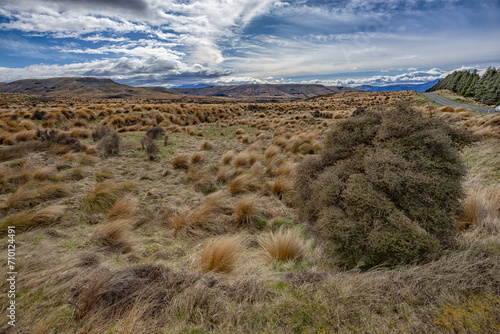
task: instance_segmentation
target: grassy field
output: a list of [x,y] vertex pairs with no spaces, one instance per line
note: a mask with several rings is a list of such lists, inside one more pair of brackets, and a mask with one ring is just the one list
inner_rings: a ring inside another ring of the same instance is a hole
[[[497,333],[500,329],[500,116],[452,108],[442,110],[409,92],[389,93],[348,93],[290,103],[268,104],[227,103],[223,104],[153,103],[146,101],[56,99],[40,100],[17,94],[0,94],[0,230],[3,268],[7,268],[8,226],[15,226],[16,261],[16,327],[8,325],[9,281],[1,280],[0,333],[399,333]],[[306,224],[300,221],[293,204],[295,168],[306,156],[322,151],[325,132],[332,124],[350,116],[359,107],[391,105],[402,100],[410,101],[428,117],[437,117],[475,133],[482,138],[461,153],[468,169],[463,215],[455,220],[459,228],[454,245],[438,258],[422,263],[397,267],[347,271],[337,266]],[[91,134],[104,125],[117,133],[94,142]],[[156,137],[147,131],[156,125],[164,129]]]

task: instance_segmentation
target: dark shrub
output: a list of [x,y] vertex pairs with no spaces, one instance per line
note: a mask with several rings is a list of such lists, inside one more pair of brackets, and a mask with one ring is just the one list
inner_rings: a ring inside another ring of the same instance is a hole
[[153,140],[158,138],[160,136],[165,132],[163,128],[159,126],[153,126],[146,132],[146,136],[149,138],[153,139]]
[[92,131],[92,137],[94,142],[95,142],[103,138],[110,133],[110,129],[108,127],[104,126],[100,126]]
[[326,135],[325,148],[319,156],[308,157],[298,166],[296,183],[297,193],[296,203],[302,219],[308,221],[317,235],[326,240],[338,263],[349,268],[355,267],[366,268],[382,264],[391,265],[415,261],[435,252],[450,244],[455,229],[454,218],[461,208],[460,202],[463,196],[462,184],[465,168],[460,159],[458,148],[472,141],[472,137],[465,132],[451,127],[439,120],[426,118],[407,106],[402,105],[387,111],[358,109],[351,118],[336,123]]
[[107,134],[99,141],[97,146],[100,151],[102,155],[107,156],[115,155],[119,155],[121,147],[121,139],[118,133],[114,131],[112,131]]

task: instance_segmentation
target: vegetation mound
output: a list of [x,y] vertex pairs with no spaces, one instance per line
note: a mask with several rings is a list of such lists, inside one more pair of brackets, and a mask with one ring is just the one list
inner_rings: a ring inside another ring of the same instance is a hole
[[451,243],[455,227],[454,217],[459,213],[463,196],[462,183],[466,170],[460,158],[458,149],[471,142],[472,137],[463,131],[453,128],[439,120],[427,118],[408,106],[401,105],[387,110],[374,110],[358,109],[351,118],[336,123],[326,135],[325,148],[320,155],[307,157],[298,167],[296,184],[297,192],[296,204],[303,218],[311,224],[318,237],[326,239],[339,264],[349,268],[356,267],[364,269],[383,264],[390,265],[412,262],[434,253]]

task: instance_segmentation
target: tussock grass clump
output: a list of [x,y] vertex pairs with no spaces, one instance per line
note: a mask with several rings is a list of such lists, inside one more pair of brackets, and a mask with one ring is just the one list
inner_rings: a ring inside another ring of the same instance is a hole
[[272,194],[278,197],[280,200],[286,197],[292,193],[293,189],[293,181],[291,178],[287,177],[277,177],[271,183],[270,189]]
[[236,203],[234,207],[234,213],[232,219],[235,224],[239,226],[252,226],[257,219],[257,197],[250,195],[252,196],[246,196],[239,199]]
[[227,230],[221,220],[220,214],[224,207],[221,193],[215,193],[205,197],[206,198],[200,205],[193,209],[185,208],[179,211],[172,220],[172,226],[175,234],[182,234],[191,237],[199,237],[205,232],[209,232],[219,234]]
[[89,173],[88,169],[81,167],[76,167],[66,171],[60,175],[59,174],[56,178],[57,181],[77,181],[81,180],[85,178],[89,175]]
[[233,195],[239,194],[247,192],[253,192],[259,190],[261,185],[257,176],[256,175],[247,173],[248,174],[242,174],[236,177],[228,184],[228,188],[229,192]]
[[94,175],[95,179],[99,182],[102,182],[108,179],[114,178],[114,172],[110,169],[106,168],[104,169],[103,169],[94,173]]
[[266,149],[264,154],[265,154],[266,159],[270,159],[274,157],[280,153],[281,153],[282,150],[280,146],[275,145],[271,145]]
[[190,165],[191,155],[188,153],[179,153],[172,159],[171,163],[174,169],[188,169]]
[[233,160],[232,163],[235,168],[242,167],[247,167],[247,168],[251,167],[254,163],[260,159],[260,155],[257,152],[253,151],[248,152],[247,150],[236,155]]
[[50,142],[40,141],[28,141],[30,142],[25,142],[9,147],[0,149],[0,162],[8,161],[11,160],[21,158],[28,153],[33,152],[47,151],[50,146]]
[[434,254],[451,243],[456,227],[454,219],[462,209],[461,200],[463,196],[462,182],[466,170],[460,158],[457,148],[472,142],[472,137],[464,131],[450,127],[440,120],[427,118],[418,112],[403,105],[385,111],[358,109],[351,118],[337,122],[326,135],[325,147],[320,156],[306,157],[297,169],[296,190],[296,204],[302,219],[310,223],[318,237],[326,240],[338,263],[347,267],[369,268],[379,264],[393,265],[410,262]]
[[461,229],[468,229],[472,234],[485,236],[492,235],[498,235],[500,232],[500,186],[496,185],[490,185],[486,186],[474,186],[469,190],[469,194],[465,199],[463,213],[459,220]]
[[65,206],[58,205],[54,205],[42,209],[34,213],[33,212],[25,211],[10,215],[0,221],[0,232],[6,231],[9,226],[15,226],[17,232],[25,231],[35,227],[48,226],[56,224],[60,221],[65,214],[66,208]]
[[46,166],[48,167],[42,167],[38,169],[36,169],[33,173],[33,179],[40,181],[42,181],[50,179],[54,175],[54,171],[53,168]]
[[128,181],[117,183],[110,181],[105,181],[100,183],[82,199],[82,209],[88,213],[93,214],[104,212],[112,208],[113,205],[120,199],[137,187],[137,183],[133,181]]
[[110,210],[107,215],[108,220],[110,221],[118,219],[124,219],[131,218],[136,215],[138,202],[137,198],[127,195],[115,203]]
[[35,213],[30,222],[34,225],[41,226],[41,225],[45,226],[54,224],[61,220],[61,219],[65,214],[66,206],[58,205],[53,205],[42,209]]
[[19,208],[32,207],[45,202],[69,196],[71,195],[72,186],[62,184],[45,184],[43,183],[35,188],[29,184],[20,187],[8,197],[5,204],[5,208]]
[[239,236],[224,236],[222,237],[216,238],[209,242],[203,247],[200,260],[201,270],[205,272],[230,273],[233,269],[239,257],[239,253],[242,248],[243,239]]
[[96,227],[92,236],[92,239],[99,242],[103,245],[124,252],[130,251],[133,243],[128,234],[132,227],[134,223],[134,219],[125,219],[119,218],[108,222],[101,226]]
[[300,235],[296,230],[286,229],[282,227],[277,232],[273,232],[263,235],[258,238],[258,243],[263,249],[263,256],[270,261],[279,261],[283,262],[290,261],[300,261],[303,259],[306,249],[306,244]]
[[205,156],[204,152],[196,152],[192,154],[191,159],[191,163],[196,164],[204,162],[205,158]]
[[200,150],[211,150],[213,148],[213,144],[207,139],[204,139],[200,146]]
[[233,160],[236,154],[234,151],[230,150],[231,151],[228,151],[222,156],[221,161],[224,165],[226,165],[230,164],[232,160]]

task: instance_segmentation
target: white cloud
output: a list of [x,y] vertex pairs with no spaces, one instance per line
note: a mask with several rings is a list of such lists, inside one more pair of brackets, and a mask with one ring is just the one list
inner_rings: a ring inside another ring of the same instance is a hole
[[0,77],[7,82],[29,78],[35,78],[39,79],[68,76],[73,77],[104,77],[116,80],[126,80],[133,83],[159,82],[180,77],[189,77],[201,79],[229,75],[235,72],[215,67],[205,67],[199,64],[189,66],[177,60],[173,59],[167,60],[154,57],[144,58],[131,58],[123,57],[116,59],[109,59],[95,60],[90,62],[59,65],[33,65],[22,68],[12,68],[0,67]]

